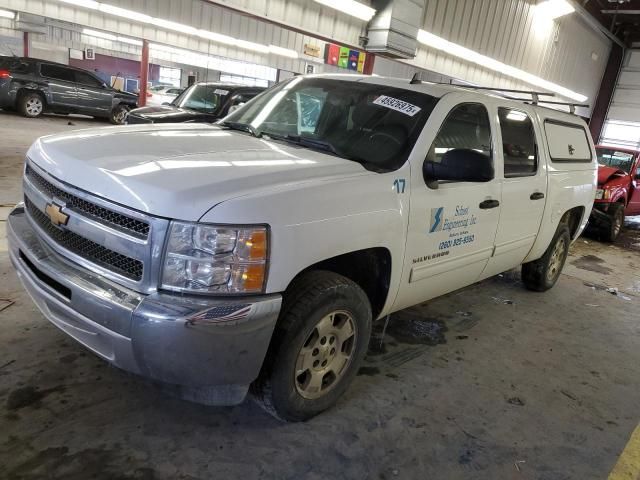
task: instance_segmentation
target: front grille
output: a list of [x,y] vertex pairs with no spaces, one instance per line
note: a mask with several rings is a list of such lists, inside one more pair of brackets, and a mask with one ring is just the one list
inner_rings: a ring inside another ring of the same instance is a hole
[[55,227],[47,216],[40,210],[25,196],[25,206],[29,214],[33,220],[51,239],[64,248],[77,255],[100,266],[130,279],[137,281],[142,280],[143,268],[143,264],[141,261],[122,255],[83,237],[73,232]]
[[57,187],[45,179],[27,164],[26,171],[26,176],[34,185],[39,190],[50,198],[56,197],[65,202],[67,208],[78,211],[86,215],[95,220],[134,236],[145,239],[148,237],[150,227],[147,223],[113,211],[85,200],[67,192]]

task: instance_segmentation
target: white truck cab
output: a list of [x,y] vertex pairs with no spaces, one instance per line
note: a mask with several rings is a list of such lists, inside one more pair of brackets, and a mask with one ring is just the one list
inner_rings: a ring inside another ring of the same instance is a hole
[[8,228],[11,259],[27,291],[48,320],[106,360],[122,369],[176,386],[185,398],[211,404],[241,403],[249,388],[267,410],[285,420],[304,420],[331,406],[347,387],[365,356],[373,320],[522,265],[523,283],[532,290],[544,291],[556,284],[571,244],[586,225],[595,197],[597,165],[594,146],[584,122],[576,116],[459,87],[355,75],[314,75],[294,78],[269,89],[216,125],[171,124],[90,129],[40,138],[27,153],[24,180],[24,202],[9,215]]

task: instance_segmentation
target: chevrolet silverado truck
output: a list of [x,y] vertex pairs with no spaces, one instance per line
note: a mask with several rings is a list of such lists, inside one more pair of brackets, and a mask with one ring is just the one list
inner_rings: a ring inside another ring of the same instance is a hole
[[586,226],[596,191],[596,155],[586,124],[576,116],[464,88],[358,75],[299,76],[273,87],[216,124],[169,124],[95,128],[39,138],[27,152],[23,182],[24,200],[8,217],[10,257],[26,290],[48,320],[108,362],[120,368],[175,387],[185,399],[215,405],[241,403],[249,391],[269,413],[288,421],[306,420],[333,405],[352,381],[367,351],[373,321],[521,265],[524,286],[544,292],[557,282],[571,243]]
[[635,150],[623,149],[605,146],[596,146],[598,162],[598,183],[597,192],[591,219],[606,241],[614,242],[620,233],[624,223],[625,216],[640,215],[640,152]]

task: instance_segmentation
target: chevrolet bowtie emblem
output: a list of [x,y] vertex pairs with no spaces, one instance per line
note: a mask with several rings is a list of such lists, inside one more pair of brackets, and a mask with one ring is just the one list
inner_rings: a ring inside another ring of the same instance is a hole
[[58,226],[67,225],[70,216],[62,212],[63,207],[55,203],[50,203],[46,205],[45,212],[49,217],[53,225]]

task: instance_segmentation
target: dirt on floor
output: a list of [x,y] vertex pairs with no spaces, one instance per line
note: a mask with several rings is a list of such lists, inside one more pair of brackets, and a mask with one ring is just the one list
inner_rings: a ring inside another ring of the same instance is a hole
[[[614,245],[600,243],[596,238],[582,237],[574,244],[563,275],[555,288],[544,294],[525,291],[515,270],[391,316],[388,326],[378,321],[366,361],[354,383],[337,407],[305,423],[285,424],[270,417],[250,400],[236,407],[210,408],[168,397],[156,386],[107,365],[45,320],[20,286],[5,251],[0,250],[0,299],[0,338],[0,478],[13,480],[60,479],[308,479],[605,479],[637,424],[640,401],[640,286],[639,263],[640,223],[631,218],[621,239]],[[0,147],[3,202],[20,200],[19,174],[26,147],[39,133],[71,129],[66,118],[53,117],[32,121],[0,113],[3,143],[10,132],[11,145]]]

